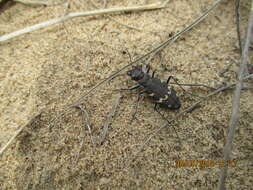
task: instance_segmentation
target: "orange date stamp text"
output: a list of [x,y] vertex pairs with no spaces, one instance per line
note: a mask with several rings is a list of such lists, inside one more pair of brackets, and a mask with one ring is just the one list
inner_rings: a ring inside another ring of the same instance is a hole
[[175,167],[217,167],[215,166],[224,167],[226,166],[231,167],[236,167],[237,163],[237,160],[176,160],[175,163]]

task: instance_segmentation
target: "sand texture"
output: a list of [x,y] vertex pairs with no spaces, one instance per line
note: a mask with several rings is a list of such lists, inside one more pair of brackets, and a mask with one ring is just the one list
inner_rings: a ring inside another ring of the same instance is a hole
[[[166,123],[154,109],[154,104],[147,98],[140,100],[135,120],[131,121],[138,97],[138,90],[120,92],[120,99],[102,145],[94,146],[87,125],[87,117],[78,108],[73,108],[53,123],[49,122],[95,85],[116,71],[129,63],[128,50],[133,60],[143,55],[189,24],[215,2],[208,0],[189,1],[185,0],[177,1],[171,0],[164,9],[126,13],[118,13],[101,16],[79,17],[32,32],[0,43],[0,148],[4,146],[17,130],[28,122],[37,114],[42,113],[28,124],[7,150],[0,158],[0,189],[44,190],[57,189],[75,190],[82,189],[109,189],[128,190],[132,189],[211,190],[216,189],[220,173],[220,164],[208,167],[175,167],[176,160],[222,160],[222,151],[226,141],[234,91],[230,90],[219,93],[201,104],[196,110],[179,118],[172,124],[180,137],[181,146],[172,126],[162,129],[133,160],[141,145],[153,131]],[[151,68],[156,71],[156,76],[165,80],[172,74],[182,83],[204,84],[215,87],[234,83],[240,62],[240,56],[236,29],[234,1],[224,0],[204,21],[182,36],[150,61]],[[253,183],[253,150],[252,146],[253,132],[253,90],[243,90],[240,107],[239,119],[234,140],[231,158],[237,161],[236,166],[229,169],[226,185],[228,189],[248,189]],[[135,84],[126,74],[126,69],[122,75],[106,83],[90,96],[82,100],[83,106],[87,112],[93,141],[100,142],[105,124],[119,93],[117,89],[130,87]],[[63,15],[65,9],[63,4],[44,6],[31,6],[18,3],[10,3],[0,13],[0,36]],[[193,95],[184,92],[178,85],[173,85],[182,103],[180,110],[159,109],[166,118],[171,119],[178,113],[192,105],[202,97],[212,92],[212,89],[201,87],[183,87]],[[141,5],[157,2],[159,0],[133,0],[119,1],[115,0],[101,1],[94,2],[100,7],[115,7]],[[89,0],[72,0],[69,6],[69,12],[92,10],[96,9]],[[244,1],[241,5],[241,29],[244,38],[248,19],[250,1]],[[246,85],[253,85],[250,81]],[[253,60],[251,55],[249,62]]]

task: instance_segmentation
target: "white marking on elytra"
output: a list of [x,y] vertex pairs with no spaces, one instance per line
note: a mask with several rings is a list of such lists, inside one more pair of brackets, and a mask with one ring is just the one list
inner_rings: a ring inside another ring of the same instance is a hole
[[170,96],[171,92],[171,87],[168,86],[168,93]]
[[150,93],[150,94],[147,95],[150,96],[152,97],[156,95],[154,93]]
[[168,95],[164,95],[166,96],[164,98],[160,98],[158,101],[158,103],[161,103],[168,99]]

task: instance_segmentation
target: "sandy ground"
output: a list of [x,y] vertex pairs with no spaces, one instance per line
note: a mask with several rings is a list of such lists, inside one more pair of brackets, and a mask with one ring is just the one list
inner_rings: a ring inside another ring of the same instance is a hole
[[[170,1],[166,9],[133,13],[114,14],[112,16],[117,22],[106,16],[80,17],[21,36],[0,44],[0,149],[10,138],[14,132],[39,113],[43,113],[26,127],[9,149],[0,157],[0,189],[154,189],[215,189],[219,178],[220,166],[200,167],[174,167],[176,160],[221,160],[223,147],[225,143],[231,110],[233,91],[227,91],[210,98],[192,113],[178,119],[173,124],[180,136],[181,146],[172,126],[159,132],[133,161],[132,159],[140,146],[151,133],[165,122],[153,109],[153,104],[146,98],[141,100],[135,120],[131,119],[138,96],[136,91],[121,93],[121,99],[106,136],[105,142],[100,146],[94,147],[84,118],[79,109],[73,109],[49,126],[51,120],[67,106],[75,101],[92,87],[118,69],[129,63],[129,57],[125,52],[127,48],[133,59],[141,56],[189,24],[209,7],[213,1],[205,0],[191,1]],[[180,38],[170,47],[165,49],[151,61],[151,67],[159,78],[166,80],[169,75],[173,75],[183,83],[199,83],[215,86],[221,85],[222,82],[233,83],[240,57],[238,48],[233,1],[224,1],[199,25]],[[253,108],[252,90],[245,90],[242,95],[238,126],[236,132],[231,159],[236,159],[237,165],[229,169],[226,185],[229,189],[248,189],[253,182],[252,146]],[[104,124],[113,105],[119,88],[128,87],[134,84],[125,74],[104,85],[91,96],[82,101],[89,115],[94,140],[99,141]],[[31,7],[17,3],[5,9],[0,15],[0,36],[8,33],[62,15],[64,10],[63,5]],[[184,92],[178,86],[174,86],[182,102],[182,109],[175,111],[160,109],[169,120],[199,99]],[[70,2],[70,11],[82,11],[95,9],[88,0],[79,0]],[[107,7],[140,5],[155,2],[142,0],[126,1],[107,0]],[[241,7],[242,29],[246,28],[249,6],[245,0]],[[204,96],[211,92],[209,88],[184,88],[197,96]],[[222,77],[220,73],[230,65],[229,70]],[[103,3],[96,1],[102,7]]]

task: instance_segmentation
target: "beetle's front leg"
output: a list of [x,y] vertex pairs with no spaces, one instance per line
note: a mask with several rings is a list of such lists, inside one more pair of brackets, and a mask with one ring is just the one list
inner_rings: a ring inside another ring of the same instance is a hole
[[173,77],[174,76],[169,76],[166,83],[169,84],[170,80],[173,78],[175,80]]
[[147,94],[151,94],[150,90],[146,89],[142,89],[144,90],[140,91],[139,95],[140,93],[140,95],[146,93]]

